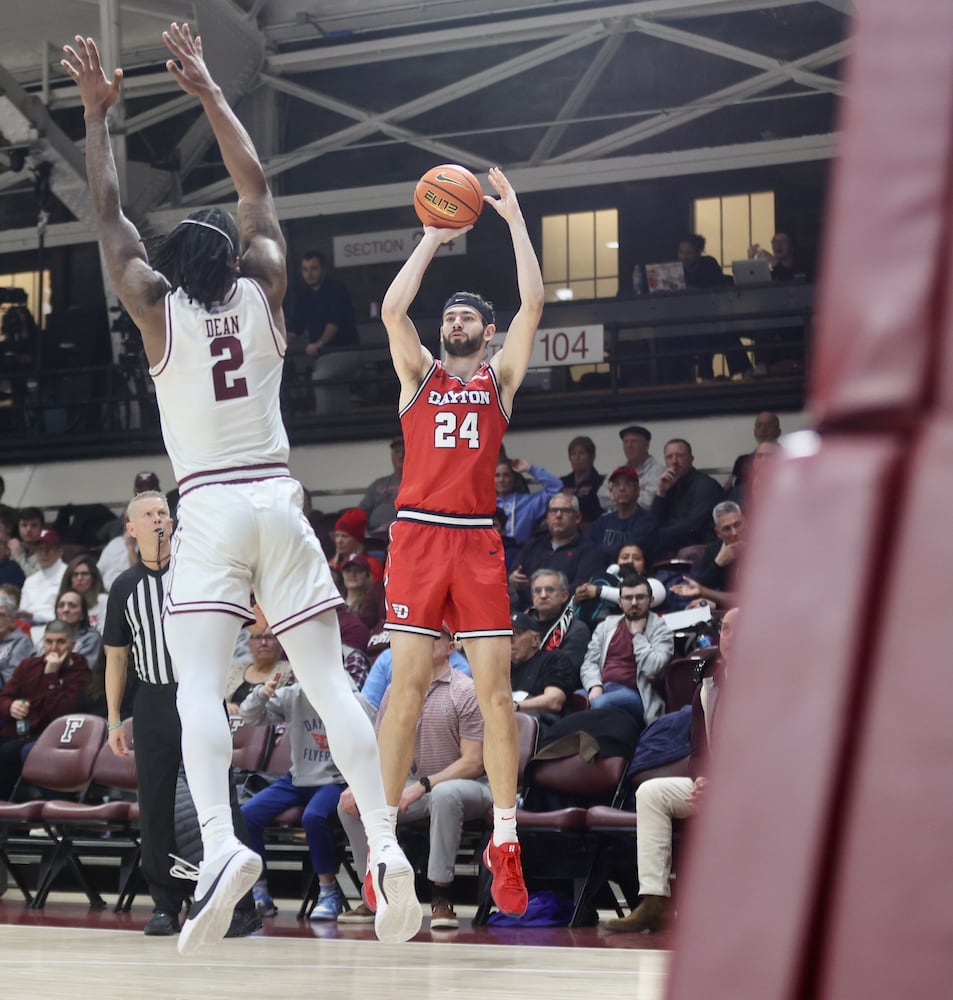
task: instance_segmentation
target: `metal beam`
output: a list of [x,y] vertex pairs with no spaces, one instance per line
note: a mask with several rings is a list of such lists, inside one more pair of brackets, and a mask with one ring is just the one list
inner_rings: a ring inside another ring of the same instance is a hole
[[[480,90],[484,87],[541,65],[569,52],[590,44],[606,34],[602,25],[591,25],[579,33],[561,38],[429,93],[318,140],[307,144],[292,152],[275,158],[265,165],[266,175],[272,176],[315,159],[331,150],[341,148],[379,131],[382,124],[403,120]],[[233,187],[230,179],[225,179],[190,193],[184,200],[191,205],[214,201],[230,193]]]
[[[553,162],[562,163],[603,156],[680,126],[744,98],[768,90],[787,78],[787,71],[780,66],[775,69],[762,73],[736,84],[704,96],[680,108],[653,117],[643,122],[553,157]],[[826,65],[843,57],[847,48],[847,42],[841,42],[795,61],[797,66],[806,67]]]
[[529,162],[534,165],[546,160],[558,144],[568,127],[568,120],[572,118],[585,101],[623,42],[623,31],[614,31],[603,44],[599,52],[589,64],[586,70],[561,108],[555,121],[544,135],[531,155]]

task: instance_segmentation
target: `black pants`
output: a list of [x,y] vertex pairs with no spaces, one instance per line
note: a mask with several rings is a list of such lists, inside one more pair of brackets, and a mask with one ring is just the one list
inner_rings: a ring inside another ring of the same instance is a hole
[[169,871],[172,861],[170,854],[176,853],[174,821],[176,782],[181,760],[181,726],[176,707],[177,684],[160,685],[139,683],[134,702],[133,714],[136,760],[139,794],[142,859],[141,867],[157,909],[177,914],[194,889],[193,882],[173,877]]

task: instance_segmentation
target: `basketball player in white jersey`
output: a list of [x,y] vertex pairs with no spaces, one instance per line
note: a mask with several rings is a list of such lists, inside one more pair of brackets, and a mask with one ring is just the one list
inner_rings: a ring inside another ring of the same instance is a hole
[[178,480],[180,501],[164,615],[165,634],[178,675],[183,759],[202,830],[204,854],[193,903],[179,938],[179,952],[190,953],[225,936],[235,902],[255,883],[261,860],[235,838],[227,793],[232,742],[222,705],[227,670],[239,627],[255,619],[249,601],[252,589],[308,697],[325,721],[335,759],[354,793],[369,836],[377,935],[384,941],[408,940],[422,924],[413,871],[397,844],[389,822],[372,725],[353,697],[343,666],[336,606],[342,603],[319,545],[302,512],[302,490],[287,472],[288,440],[279,413],[279,385],[286,338],[281,306],[286,286],[285,246],[271,193],[252,141],[228,105],[203,62],[201,40],[174,22],[162,36],[173,57],[165,65],[184,92],[199,98],[239,197],[237,220],[219,208],[197,211],[167,237],[151,267],[138,233],[122,211],[106,117],[119,95],[122,70],[106,78],[94,41],[78,37],[62,62],[80,89],[86,121],[86,164],[93,207],[112,286],[140,329],[159,405],[164,440]]

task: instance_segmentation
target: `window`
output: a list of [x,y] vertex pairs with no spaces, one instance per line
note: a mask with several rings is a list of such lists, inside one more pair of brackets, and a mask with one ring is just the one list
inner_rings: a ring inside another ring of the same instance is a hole
[[755,243],[768,250],[775,230],[775,203],[773,191],[767,191],[711,198],[696,199],[694,203],[694,231],[706,237],[706,252],[718,260],[726,274],[731,274],[731,261],[747,258],[748,247]]
[[618,292],[618,209],[605,209],[591,212],[572,213],[567,215],[547,216],[542,219],[542,271],[547,301],[570,299],[614,298]]
[[[34,271],[0,274],[0,314],[14,304],[24,304],[31,313],[40,329],[45,326],[45,319],[51,310],[50,299],[51,292],[50,273],[47,269],[42,272]],[[25,292],[28,300],[24,303],[18,302],[18,291]]]

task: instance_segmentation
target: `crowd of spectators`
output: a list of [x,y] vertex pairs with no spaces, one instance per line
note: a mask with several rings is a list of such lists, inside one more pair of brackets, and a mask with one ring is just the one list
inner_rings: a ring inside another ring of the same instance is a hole
[[[498,503],[495,525],[506,553],[512,615],[511,665],[514,711],[534,715],[542,733],[579,710],[589,710],[602,727],[617,723],[642,730],[667,710],[654,679],[674,655],[673,635],[663,615],[676,607],[706,607],[718,617],[734,607],[746,544],[745,513],[750,497],[757,498],[760,469],[777,446],[781,423],[774,413],[760,413],[754,421],[755,451],[740,455],[724,485],[696,468],[690,442],[674,437],[663,445],[661,462],[650,453],[652,434],[647,427],[631,425],[619,431],[624,461],[605,477],[595,468],[596,448],[590,437],[575,437],[568,444],[569,473],[561,478],[528,461],[502,456],[496,472]],[[110,542],[64,556],[64,545],[37,508],[1,508],[0,520],[0,798],[9,797],[31,746],[43,728],[64,712],[83,710],[105,715],[103,629],[110,581],[101,564],[112,545],[119,570],[139,559],[136,540],[120,530]],[[314,758],[321,722],[298,689],[274,634],[262,623],[237,643],[225,698],[228,712],[249,722],[275,721],[293,727],[293,769],[266,800],[245,807],[257,848],[273,810],[296,802],[305,805],[312,859],[322,884],[316,918],[360,922],[367,914],[344,911],[328,853],[327,824],[337,810],[354,844],[353,805],[330,758]],[[445,717],[417,755],[407,786],[406,819],[428,816],[444,826],[430,867],[436,927],[456,927],[452,898],[452,857],[461,832],[442,814],[478,813],[487,800],[479,712],[476,719],[465,649],[446,634],[434,642],[433,704],[467,716],[449,745]],[[370,544],[383,559],[402,467],[403,441],[391,441],[392,472],[371,483],[360,505],[337,513],[323,541],[344,603],[339,612],[346,667],[370,714],[386,710],[391,671],[385,619],[383,564],[367,551]],[[692,548],[694,569],[664,587],[655,576]],[[257,889],[260,916],[274,911],[265,881]],[[653,919],[629,922],[653,930],[664,921],[653,909]],[[154,474],[140,474],[134,486],[159,484]],[[316,774],[331,789],[318,796]],[[656,881],[651,895],[666,895]],[[692,787],[678,786],[684,800]],[[432,788],[446,782],[436,798]]]

